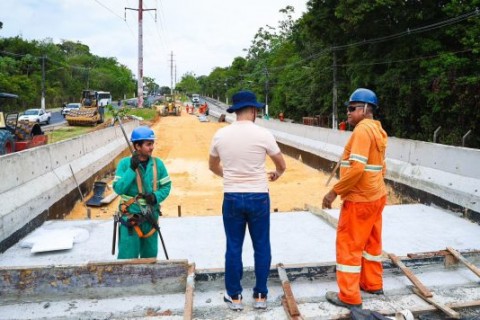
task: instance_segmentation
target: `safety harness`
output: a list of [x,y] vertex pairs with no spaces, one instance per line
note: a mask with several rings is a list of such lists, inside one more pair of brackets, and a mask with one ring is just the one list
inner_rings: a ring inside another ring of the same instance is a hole
[[[136,181],[139,192],[138,196],[132,197],[125,195],[120,196],[122,197],[120,207],[121,215],[118,220],[123,225],[127,227],[130,235],[135,231],[140,238],[147,238],[153,235],[157,231],[153,227],[148,233],[144,234],[140,228],[140,225],[144,222],[148,220],[145,216],[145,214],[151,214],[151,212],[144,212],[142,206],[146,206],[148,205],[143,197],[143,187],[140,172],[138,167],[135,171],[136,173]],[[153,164],[153,191],[155,192],[157,189],[157,185],[156,181],[157,175],[157,166],[156,162],[154,158],[152,158]],[[128,208],[135,203],[136,203],[142,212],[142,214],[133,214],[128,212]],[[124,216],[127,219],[123,219]]]

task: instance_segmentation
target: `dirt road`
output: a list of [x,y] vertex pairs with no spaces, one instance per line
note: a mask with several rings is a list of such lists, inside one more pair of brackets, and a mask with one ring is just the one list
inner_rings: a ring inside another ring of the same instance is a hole
[[[157,137],[154,155],[161,158],[164,162],[172,180],[172,190],[170,195],[162,205],[162,212],[164,216],[169,217],[177,216],[180,207],[182,216],[192,216],[221,215],[221,208],[223,196],[222,180],[209,171],[208,167],[209,145],[214,134],[219,128],[229,124],[213,122],[199,122],[196,116],[186,114],[184,111],[180,117],[170,116],[161,118],[152,127]],[[282,212],[303,210],[305,203],[320,207],[323,196],[328,192],[329,188],[325,187],[329,174],[323,172],[304,165],[301,161],[286,156],[287,170],[278,181],[269,183],[271,199],[271,210]],[[117,208],[118,198],[107,207],[91,209],[93,219],[110,219]],[[85,209],[79,202],[67,219],[83,219],[85,215]],[[273,164],[268,158],[267,171],[275,169]],[[394,197],[389,196],[389,204],[398,203]],[[341,202],[338,197],[333,206],[339,208]],[[333,179],[330,183],[330,187],[337,181]]]

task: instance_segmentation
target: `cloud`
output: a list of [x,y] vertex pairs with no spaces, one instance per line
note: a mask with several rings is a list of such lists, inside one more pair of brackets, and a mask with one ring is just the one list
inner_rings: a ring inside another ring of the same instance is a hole
[[[242,49],[248,48],[259,28],[267,25],[276,26],[283,17],[279,10],[290,4],[296,8],[294,18],[298,18],[305,9],[306,0],[245,0],[239,1],[217,0],[177,0],[173,1],[157,0],[143,0],[143,8],[157,9],[157,22],[153,11],[143,13],[144,75],[155,78],[160,85],[170,85],[170,55],[173,50],[173,61],[177,68],[177,81],[185,72],[194,72],[197,76],[210,73],[215,67],[226,67],[238,56],[244,56]],[[20,36],[28,40],[42,40],[50,37],[56,44],[62,40],[78,41],[89,46],[92,53],[100,56],[113,57],[137,74],[138,50],[138,12],[129,10],[125,12],[125,7],[138,8],[138,1],[125,0],[0,0],[0,19],[4,24],[0,32],[1,37]]]

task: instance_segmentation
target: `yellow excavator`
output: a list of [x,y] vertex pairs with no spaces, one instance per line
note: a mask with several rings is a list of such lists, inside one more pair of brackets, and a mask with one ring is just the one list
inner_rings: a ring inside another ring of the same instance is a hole
[[87,126],[91,125],[94,126],[97,124],[104,122],[104,107],[98,105],[98,92],[94,90],[85,90],[82,92],[81,103],[81,107],[77,110],[73,109],[69,111],[65,118],[69,125],[74,126]]

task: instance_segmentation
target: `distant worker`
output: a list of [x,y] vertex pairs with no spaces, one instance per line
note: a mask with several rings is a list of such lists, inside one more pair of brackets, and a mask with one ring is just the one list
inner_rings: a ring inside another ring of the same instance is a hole
[[279,119],[282,123],[284,120],[284,115],[282,111],[279,115]]
[[338,306],[349,308],[362,306],[362,299],[360,290],[373,294],[383,294],[382,241],[382,212],[386,203],[386,197],[387,193],[384,178],[386,170],[385,161],[385,155],[387,144],[387,135],[379,121],[373,120],[373,111],[378,108],[378,102],[376,94],[369,89],[359,88],[351,94],[347,111],[348,123],[355,127],[352,134],[345,147],[340,166],[340,179],[324,197],[322,204],[322,208],[331,208],[338,194],[343,201],[338,224],[336,240],[336,269],[337,283],[341,292],[327,292],[326,297],[328,301]]
[[122,101],[120,100],[119,99],[117,105],[118,103],[118,107],[121,107],[122,105]]
[[343,121],[339,123],[339,130],[341,131],[345,131],[347,126],[347,125],[346,121]]
[[155,138],[153,130],[145,126],[139,126],[132,131],[131,140],[135,151],[133,156],[121,159],[118,165],[113,186],[114,191],[121,196],[119,207],[120,215],[120,221],[118,248],[118,259],[152,258],[157,257],[158,249],[158,234],[150,222],[146,220],[143,213],[147,212],[153,215],[154,221],[158,221],[160,214],[160,205],[169,195],[171,188],[171,181],[164,164],[161,159],[152,156]]
[[218,130],[214,136],[210,148],[209,167],[212,172],[223,178],[224,194],[222,211],[224,228],[226,237],[225,272],[225,280],[226,292],[223,298],[231,310],[239,311],[243,309],[241,280],[243,272],[242,250],[247,224],[254,250],[254,264],[256,279],[256,283],[253,289],[254,309],[265,309],[267,305],[267,296],[268,292],[267,283],[271,262],[270,229],[270,205],[269,190],[265,167],[265,162],[267,154],[272,160],[277,170],[268,172],[269,181],[275,181],[284,173],[286,166],[284,159],[273,135],[267,130],[254,124],[259,109],[265,106],[261,103],[257,102],[255,94],[249,91],[241,91],[232,96],[233,105],[228,108],[227,112],[236,114],[236,121],[229,125]]

